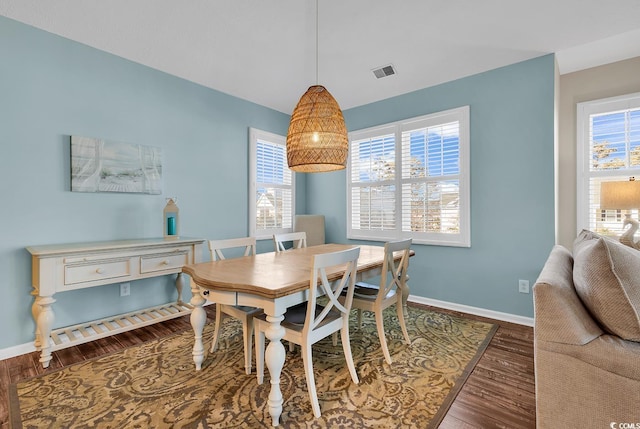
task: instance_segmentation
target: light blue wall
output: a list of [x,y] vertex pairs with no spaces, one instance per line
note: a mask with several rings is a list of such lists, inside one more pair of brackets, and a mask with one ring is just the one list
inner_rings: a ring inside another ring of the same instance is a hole
[[[413,295],[529,317],[533,316],[532,295],[518,293],[518,279],[528,279],[532,286],[554,242],[554,56],[549,55],[345,111],[346,127],[351,131],[466,105],[470,105],[471,171],[471,248],[461,248],[413,245],[416,255],[410,262],[410,284]],[[319,175],[310,175],[307,179],[307,209],[309,213],[325,214],[327,223],[327,241],[346,242],[346,173],[341,171]]]
[[[0,212],[0,274],[0,349],[32,341],[34,329],[31,314],[31,261],[25,246],[34,245],[162,236],[162,212],[166,196],[177,196],[181,215],[181,232],[183,236],[217,238],[247,235],[248,231],[248,128],[253,127],[284,135],[288,125],[288,115],[223,94],[4,18],[0,16],[0,177],[2,205]],[[162,147],[164,195],[89,193],[70,192],[70,148],[69,137],[73,134]],[[170,278],[133,282],[130,297],[120,298],[117,285],[55,294],[56,327],[166,302],[176,295]],[[303,197],[298,209],[304,211]],[[191,297],[187,289],[183,298]]]
[[[182,235],[209,239],[247,235],[248,131],[249,126],[284,135],[288,127],[288,116],[0,17],[0,181],[2,193],[0,256],[1,289],[0,312],[0,349],[27,343],[33,340],[34,325],[31,316],[31,262],[25,246],[46,244],[161,236],[164,196],[178,196]],[[547,56],[344,112],[350,131],[467,104],[471,105],[471,133],[472,249],[414,246],[417,254],[411,265],[411,288],[416,295],[527,316],[532,316],[531,296],[517,293],[517,279],[535,280],[553,241],[553,56]],[[69,136],[74,134],[155,146],[163,148],[164,191],[162,196],[69,192]],[[166,302],[176,295],[170,278],[133,282],[130,297],[120,299],[117,284],[55,295],[56,327]],[[298,213],[325,213],[328,241],[345,242],[345,172],[298,176]],[[260,243],[259,250],[269,250],[272,243]]]

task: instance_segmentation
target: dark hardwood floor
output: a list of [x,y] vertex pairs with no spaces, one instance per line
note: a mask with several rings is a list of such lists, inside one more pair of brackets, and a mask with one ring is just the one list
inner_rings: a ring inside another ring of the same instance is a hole
[[467,317],[490,322],[499,326],[489,346],[462,388],[439,427],[443,429],[500,428],[536,428],[533,335],[533,328],[460,313],[455,313]]
[[[451,406],[440,426],[444,429],[499,428],[535,428],[535,402],[533,348],[533,328],[440,309],[435,309],[497,324],[499,327],[490,344]],[[49,369],[44,370],[38,361],[38,352],[31,353],[0,361],[0,429],[8,429],[8,389],[10,384],[36,375],[157,338],[191,328],[188,316],[179,318],[54,352]],[[207,306],[208,317],[213,321],[214,306]]]

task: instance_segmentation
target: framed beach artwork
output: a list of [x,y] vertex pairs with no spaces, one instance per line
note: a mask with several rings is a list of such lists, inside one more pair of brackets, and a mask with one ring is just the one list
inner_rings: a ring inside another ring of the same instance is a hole
[[161,148],[88,137],[76,136],[71,136],[71,191],[78,192],[110,192],[129,193],[162,194],[162,153]]

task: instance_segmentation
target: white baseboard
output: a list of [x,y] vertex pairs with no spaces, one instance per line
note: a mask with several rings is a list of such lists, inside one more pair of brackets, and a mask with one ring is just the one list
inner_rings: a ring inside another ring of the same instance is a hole
[[534,319],[530,317],[527,317],[480,308],[449,302],[437,300],[411,295],[410,295],[407,300],[409,301],[417,303],[461,312],[502,321],[533,327],[534,325]]
[[[436,300],[412,295],[408,296],[409,301],[417,303],[475,315],[532,327],[534,326],[534,319],[526,317],[474,307],[443,301]],[[6,359],[29,353],[36,351],[35,347],[32,342],[14,346],[0,350],[0,360]]]
[[32,341],[31,343],[27,343],[20,345],[14,346],[4,349],[0,349],[0,360],[2,360],[33,352],[37,350],[36,349]]

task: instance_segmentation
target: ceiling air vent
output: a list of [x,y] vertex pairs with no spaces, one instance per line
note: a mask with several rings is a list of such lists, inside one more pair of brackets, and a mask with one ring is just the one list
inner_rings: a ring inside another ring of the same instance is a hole
[[376,78],[380,79],[381,78],[396,74],[396,72],[393,66],[394,65],[388,64],[390,65],[383,66],[372,70]]

